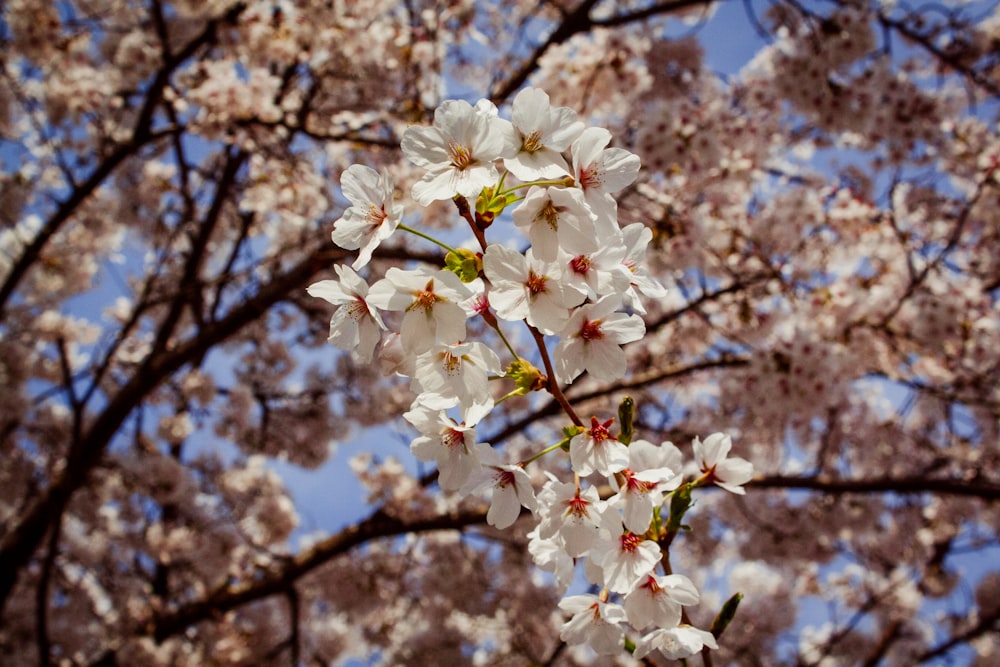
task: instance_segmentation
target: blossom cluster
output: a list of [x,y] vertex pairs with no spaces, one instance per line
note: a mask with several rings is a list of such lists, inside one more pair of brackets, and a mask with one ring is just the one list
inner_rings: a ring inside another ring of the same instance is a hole
[[[378,357],[383,367],[409,379],[416,398],[403,417],[418,431],[410,449],[418,459],[436,463],[440,488],[466,496],[486,492],[492,496],[486,522],[501,530],[513,525],[525,508],[537,519],[528,547],[537,565],[553,573],[563,590],[571,583],[577,559],[586,558],[586,575],[601,594],[568,596],[559,606],[571,616],[560,635],[568,643],[585,643],[604,655],[624,650],[626,629],[651,630],[632,646],[636,657],[657,650],[674,659],[716,646],[715,635],[682,622],[682,606],[698,603],[699,594],[688,577],[670,572],[665,548],[678,532],[693,488],[711,483],[738,494],[753,474],[750,462],[728,456],[732,441],[720,432],[693,444],[699,478],[683,484],[683,456],[674,444],[632,440],[630,401],[624,402],[615,433],[612,419],[591,418],[589,428],[578,416],[561,389],[584,374],[605,383],[624,378],[628,365],[623,346],[645,336],[643,297],[662,298],[666,291],[641,265],[652,232],[640,223],[621,226],[614,194],[636,181],[640,159],[625,149],[609,146],[613,137],[605,128],[587,127],[569,107],[553,107],[546,92],[529,87],[515,97],[508,121],[491,102],[446,101],[436,110],[432,127],[408,127],[401,141],[404,156],[427,173],[412,188],[412,199],[421,206],[452,199],[478,240],[480,250],[455,249],[405,224],[405,207],[396,202],[392,176],[361,165],[348,166],[340,179],[349,206],[334,226],[332,240],[342,248],[359,251],[353,264],[334,266],[338,279],[311,284],[308,292],[337,306],[330,323],[329,341],[366,364]],[[558,399],[572,423],[563,430],[563,439],[524,461],[505,461],[500,451],[477,438],[476,427],[503,399],[545,389]],[[410,232],[448,249],[443,268],[391,268],[371,284],[361,275],[379,245],[397,231]],[[525,467],[542,456],[568,450],[572,481],[563,481],[552,472],[537,493]],[[524,251],[487,239],[486,231],[508,207],[514,226],[528,241]],[[507,363],[486,343],[468,339],[467,320],[480,316],[505,344],[511,358]],[[537,354],[519,355],[502,331],[507,322],[524,322],[537,345]],[[509,394],[496,399],[492,386],[512,382]],[[543,362],[544,374],[527,357]],[[604,483],[613,490],[601,498]]]

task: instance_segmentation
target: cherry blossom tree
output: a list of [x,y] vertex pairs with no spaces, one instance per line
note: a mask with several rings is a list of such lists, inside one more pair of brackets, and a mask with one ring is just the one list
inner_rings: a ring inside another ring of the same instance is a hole
[[[908,4],[900,1],[508,0],[6,0],[0,11],[0,664],[22,665],[669,665],[995,665],[1000,658],[1000,13],[994,3]],[[318,507],[307,507],[285,470],[327,471],[348,466],[368,494],[359,502],[331,484]],[[721,23],[732,44],[754,44],[753,57],[724,73],[712,64]],[[310,531],[301,517],[320,511],[342,517],[342,530]]]

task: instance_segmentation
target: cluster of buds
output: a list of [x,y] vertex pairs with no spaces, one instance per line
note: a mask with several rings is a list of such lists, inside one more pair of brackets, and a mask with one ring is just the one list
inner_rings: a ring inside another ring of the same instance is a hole
[[[604,655],[630,648],[639,657],[657,649],[674,659],[715,646],[723,625],[709,632],[686,625],[681,607],[699,602],[699,592],[686,576],[670,573],[666,550],[680,529],[694,487],[713,483],[737,494],[753,474],[749,462],[729,457],[730,438],[719,433],[693,444],[700,476],[684,483],[681,451],[671,443],[655,444],[632,437],[633,402],[624,400],[615,433],[614,420],[582,422],[562,390],[585,372],[599,382],[614,382],[627,374],[623,345],[645,336],[643,297],[660,299],[666,292],[641,264],[652,233],[641,222],[621,227],[614,194],[637,179],[640,159],[625,149],[609,147],[612,136],[604,127],[586,127],[571,108],[553,108],[545,91],[528,88],[513,99],[511,120],[502,119],[493,103],[450,100],[437,109],[432,127],[408,127],[401,142],[404,155],[427,173],[413,186],[412,197],[420,206],[451,199],[474,233],[479,250],[455,249],[406,224],[389,175],[358,164],[345,169],[340,186],[350,205],[335,226],[332,240],[342,248],[360,251],[352,266],[335,266],[339,278],[310,285],[309,293],[339,306],[331,319],[329,340],[364,364],[372,361],[378,348],[382,365],[409,379],[416,398],[404,417],[419,433],[410,446],[416,458],[437,464],[441,489],[462,494],[491,493],[487,522],[501,530],[513,525],[525,507],[538,520],[528,545],[536,563],[567,588],[578,560],[586,558],[586,575],[601,594],[568,596],[559,606],[571,615],[560,634],[569,644],[586,643]],[[492,445],[477,441],[476,426],[506,397],[540,390],[552,393],[570,421],[560,441],[521,461],[506,461]],[[390,269],[371,286],[357,272],[368,264],[376,247],[396,231],[410,232],[446,248],[443,268]],[[553,475],[536,491],[524,467],[544,456],[568,451],[570,482]],[[514,225],[528,241],[525,252],[486,239],[493,221],[510,207]],[[507,364],[487,343],[467,340],[467,319],[480,316],[496,333],[511,357]],[[502,332],[508,321],[526,325],[537,349],[522,357]],[[510,392],[497,400],[490,380],[511,382]],[[389,332],[382,313],[398,313],[398,332]],[[648,632],[635,641],[625,639],[627,628]],[[607,483],[614,492],[602,499],[598,489]]]

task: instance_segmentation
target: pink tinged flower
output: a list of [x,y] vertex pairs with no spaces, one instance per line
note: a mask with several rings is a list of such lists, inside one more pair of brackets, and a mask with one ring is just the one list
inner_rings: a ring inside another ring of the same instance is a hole
[[624,646],[624,629],[622,625],[626,620],[625,611],[618,605],[604,601],[595,595],[586,594],[564,598],[559,604],[560,610],[573,615],[560,629],[560,638],[568,644],[587,644],[600,655],[615,655],[621,652]]
[[626,370],[626,356],[620,345],[640,339],[645,334],[645,324],[639,316],[614,312],[620,303],[619,299],[612,294],[601,298],[598,302],[584,305],[575,310],[561,333],[563,337],[554,350],[556,376],[561,383],[570,383],[586,369],[598,381],[611,382],[624,377]]
[[429,172],[412,188],[413,199],[425,206],[436,200],[446,200],[458,195],[468,197],[477,196],[483,188],[493,184],[499,179],[494,161],[500,157],[504,149],[504,140],[493,117],[462,100],[446,100],[435,112],[433,127],[412,126],[405,131],[401,143],[402,152],[417,166],[426,168]]
[[393,181],[386,170],[381,175],[369,167],[361,165],[352,165],[345,170],[341,178],[342,191],[351,204],[340,219],[335,222],[332,238],[337,245],[346,249],[360,249],[359,254],[352,266],[356,270],[368,264],[375,248],[395,231],[403,216],[403,206],[393,204]]
[[543,188],[533,185],[524,199],[513,212],[514,223],[530,240],[535,256],[543,261],[552,262],[558,259],[560,249],[571,255],[589,255],[599,249],[596,231],[596,219],[585,201],[581,190],[573,188]]
[[324,280],[308,286],[307,291],[311,296],[323,299],[338,306],[331,319],[328,341],[341,349],[350,351],[359,363],[371,363],[374,350],[379,341],[382,332],[386,327],[377,311],[367,300],[369,289],[367,283],[350,268],[342,265],[334,265],[340,281]]
[[487,513],[487,523],[499,529],[505,529],[514,523],[518,517],[522,506],[534,513],[537,509],[537,503],[530,479],[521,466],[502,463],[498,453],[487,443],[481,443],[476,446],[480,456],[479,470],[473,473],[460,490],[461,495],[466,495],[492,489],[491,505]]
[[400,332],[403,350],[409,354],[420,354],[430,349],[437,340],[455,342],[465,339],[467,312],[460,304],[472,296],[471,290],[454,274],[444,270],[433,272],[423,269],[407,271],[396,268],[390,268],[383,279],[373,285],[369,294],[369,302],[384,310],[404,311]]
[[661,299],[667,295],[666,289],[650,275],[643,263],[647,247],[652,237],[652,231],[641,223],[632,223],[621,230],[626,251],[622,261],[623,266],[627,269],[630,275],[630,284],[624,295],[627,303],[639,314],[645,314],[646,310],[638,297],[637,291],[652,299]]
[[570,148],[572,158],[573,174],[577,184],[583,191],[588,204],[597,216],[599,234],[617,230],[617,204],[612,195],[633,182],[638,174],[640,163],[639,157],[621,148],[606,148],[612,137],[611,133],[603,128],[591,127],[584,130]]
[[488,246],[483,258],[483,269],[492,286],[489,295],[489,301],[501,319],[515,321],[524,319],[544,332],[551,334],[561,329],[569,319],[570,309],[583,301],[583,296],[560,281],[557,266],[535,260],[530,249],[527,256],[498,244]]
[[506,149],[504,166],[519,179],[523,181],[554,179],[569,175],[568,166],[561,155],[584,130],[584,124],[578,120],[576,112],[566,107],[552,108],[547,94],[539,88],[527,88],[518,93],[512,104],[512,120],[504,133]]
[[582,556],[590,549],[598,536],[600,523],[600,514],[604,506],[595,487],[589,487],[583,491],[572,484],[551,480],[545,484],[539,495],[542,519],[539,524],[540,535],[545,538],[561,537],[568,555],[574,558]]
[[626,249],[622,242],[622,235],[618,230],[611,234],[603,235],[603,247],[594,253],[571,256],[563,253],[561,261],[565,263],[564,279],[567,284],[593,300],[609,294],[624,295],[630,287],[631,274],[624,264]]
[[641,535],[627,530],[621,531],[621,524],[617,518],[617,512],[612,510],[606,514],[606,523],[612,521],[616,524],[609,533],[603,525],[601,534],[588,556],[602,571],[605,586],[613,592],[624,594],[630,592],[641,579],[654,570],[661,557],[660,547],[653,540],[647,540]]
[[539,524],[539,534],[544,538],[561,538],[568,555],[574,558],[578,558],[586,553],[594,543],[600,529],[600,514],[604,506],[596,488],[592,486],[582,490],[571,484],[551,479],[543,487],[538,497],[541,517]]
[[445,491],[454,491],[459,489],[479,467],[480,461],[479,450],[476,449],[474,423],[459,424],[447,416],[443,410],[436,410],[423,405],[415,404],[411,410],[402,415],[421,435],[411,442],[411,451],[420,461],[436,462],[439,473],[439,484]]
[[467,318],[471,318],[478,315],[482,315],[489,310],[489,303],[484,281],[478,277],[473,280],[464,284],[472,295],[459,303],[467,314]]
[[618,489],[617,499],[622,511],[624,524],[631,531],[638,533],[646,533],[652,520],[654,509],[662,504],[665,492],[672,491],[680,485],[682,478],[678,473],[681,469],[681,452],[670,443],[663,443],[669,447],[659,447],[645,440],[635,440],[628,446],[629,464],[620,474],[624,482],[619,485],[617,476],[611,476],[612,486]]
[[438,343],[416,358],[412,388],[419,393],[418,402],[434,409],[446,409],[457,405],[461,408],[464,418],[468,419],[467,412],[478,405],[487,412],[493,407],[493,400],[488,384],[490,375],[498,376],[503,374],[499,357],[492,349],[480,342],[451,344]]
[[628,448],[610,433],[608,428],[613,422],[613,418],[602,423],[592,416],[591,428],[578,435],[571,440],[570,449],[571,460],[574,471],[583,477],[589,475],[595,471],[603,475],[609,475],[625,469],[628,464]]
[[687,625],[682,625],[668,629],[659,628],[642,637],[636,644],[634,658],[641,659],[654,650],[659,650],[666,658],[676,660],[690,657],[698,653],[705,647],[717,650],[718,646],[713,635],[709,632]]
[[652,624],[660,628],[673,628],[680,624],[682,616],[682,606],[698,604],[700,598],[699,593],[690,579],[682,575],[673,574],[662,576],[650,573],[630,592],[625,596],[623,604],[631,625],[640,630]]
[[716,433],[707,437],[703,443],[696,435],[693,443],[694,455],[701,472],[708,476],[708,481],[732,493],[745,495],[745,490],[741,487],[752,478],[754,472],[752,463],[740,457],[726,458],[732,446],[731,437],[722,433]]

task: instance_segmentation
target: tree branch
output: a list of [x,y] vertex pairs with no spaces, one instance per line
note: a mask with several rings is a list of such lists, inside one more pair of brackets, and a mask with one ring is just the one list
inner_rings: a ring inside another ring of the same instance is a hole
[[362,521],[322,541],[309,550],[291,559],[279,569],[263,572],[244,581],[216,590],[200,600],[182,605],[174,611],[163,614],[154,619],[149,627],[140,629],[139,634],[150,634],[159,642],[186,630],[191,626],[244,605],[285,591],[297,581],[329,561],[368,541],[405,534],[458,529],[485,522],[486,508],[480,507],[453,514],[447,514],[409,522],[390,516],[379,509]]
[[91,174],[62,201],[31,242],[24,249],[11,268],[0,288],[0,314],[1,316],[15,290],[29,269],[38,261],[43,249],[82,203],[91,195],[124,160],[133,155],[145,145],[161,137],[170,135],[172,131],[153,132],[152,119],[155,108],[162,100],[162,90],[174,70],[203,46],[215,40],[218,25],[223,22],[233,22],[246,7],[242,3],[235,6],[222,17],[208,22],[205,29],[176,54],[166,60],[151,84],[142,107],[138,115],[130,140],[120,144],[98,164]]
[[754,479],[747,484],[746,488],[763,489],[804,489],[822,492],[829,495],[887,493],[910,494],[930,493],[940,495],[964,496],[978,498],[991,502],[1000,500],[1000,484],[985,482],[971,482],[963,480],[931,478],[919,476],[907,477],[888,477],[865,479],[836,479],[821,477],[771,475]]
[[237,306],[223,318],[206,326],[189,339],[149,357],[112,398],[79,440],[71,447],[62,473],[21,513],[20,520],[0,541],[0,613],[16,582],[19,571],[31,558],[50,526],[62,511],[74,491],[85,482],[88,473],[97,464],[125,420],[150,392],[185,365],[201,357],[214,347],[257,320],[275,304],[285,299],[291,290],[303,285],[313,276],[325,267],[332,248],[324,245],[300,262],[259,289],[258,293]]

